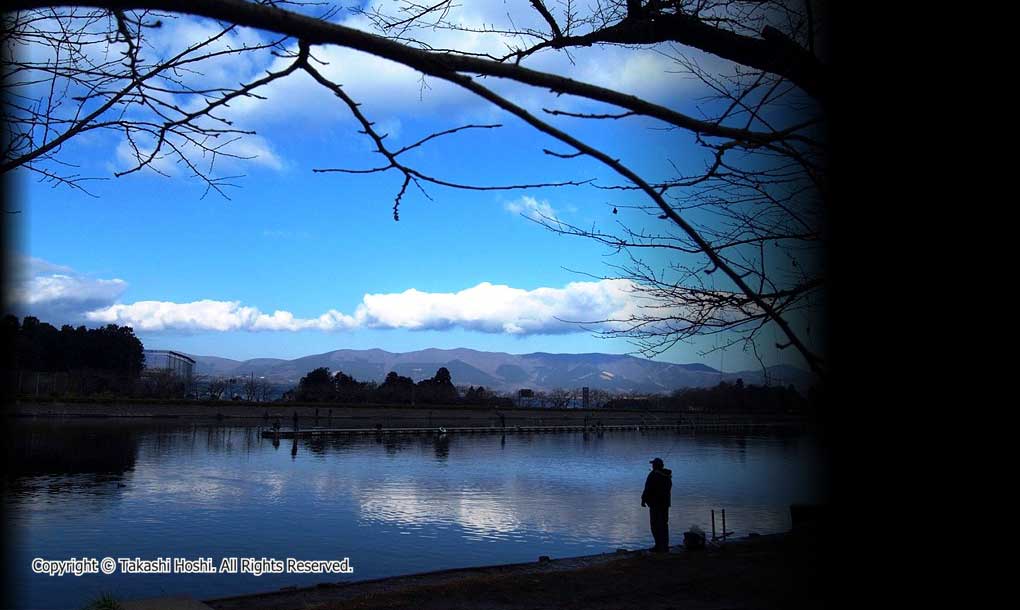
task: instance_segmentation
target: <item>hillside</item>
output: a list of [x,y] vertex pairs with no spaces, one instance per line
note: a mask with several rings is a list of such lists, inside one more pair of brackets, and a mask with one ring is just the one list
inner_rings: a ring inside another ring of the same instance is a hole
[[[448,350],[431,349],[402,353],[392,353],[380,349],[362,350],[339,350],[290,360],[263,358],[241,361],[211,356],[192,355],[196,360],[196,374],[219,377],[260,375],[279,385],[295,385],[302,376],[315,368],[328,367],[332,372],[341,371],[360,380],[381,382],[390,371],[419,380],[431,377],[440,366],[448,368],[455,384],[481,386],[498,391],[511,391],[521,388],[545,390],[586,386],[616,393],[647,393],[670,392],[678,388],[714,386],[723,380],[734,381],[739,378],[750,384],[764,383],[762,370],[724,373],[703,364],[675,364],[622,355],[596,353],[570,354],[530,353],[517,355],[499,352],[487,352],[460,348]],[[792,384],[803,390],[811,384],[811,374],[794,367],[783,366],[768,369],[773,383]]]

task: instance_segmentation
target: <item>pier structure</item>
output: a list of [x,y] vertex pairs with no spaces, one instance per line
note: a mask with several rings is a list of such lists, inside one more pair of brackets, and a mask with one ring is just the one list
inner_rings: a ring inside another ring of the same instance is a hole
[[715,422],[693,423],[666,424],[586,425],[557,425],[553,426],[535,425],[439,427],[363,428],[306,428],[286,430],[262,430],[263,438],[307,438],[327,436],[368,435],[390,434],[413,435],[482,434],[515,434],[589,432],[666,430],[684,432],[707,431],[727,432],[750,432],[788,429],[799,424],[788,422],[762,423],[756,422]]

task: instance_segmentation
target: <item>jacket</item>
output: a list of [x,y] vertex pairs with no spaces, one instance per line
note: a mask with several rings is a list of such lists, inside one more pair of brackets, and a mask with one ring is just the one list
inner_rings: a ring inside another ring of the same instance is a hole
[[643,493],[641,498],[642,502],[653,508],[669,508],[671,501],[671,489],[672,485],[671,476],[671,470],[663,468],[659,470],[652,470],[647,477]]

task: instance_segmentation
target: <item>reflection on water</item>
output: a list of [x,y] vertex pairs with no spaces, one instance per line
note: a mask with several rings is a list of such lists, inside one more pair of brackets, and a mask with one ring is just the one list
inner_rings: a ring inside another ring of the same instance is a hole
[[31,558],[111,557],[262,557],[314,559],[351,558],[356,580],[452,567],[535,560],[539,555],[566,556],[651,546],[646,511],[640,507],[640,496],[650,457],[662,456],[675,475],[670,527],[674,543],[692,523],[709,530],[709,510],[726,508],[728,526],[738,533],[783,531],[789,527],[789,503],[822,500],[823,462],[809,437],[759,437],[626,432],[547,434],[323,437],[277,441],[262,438],[259,428],[109,420],[16,420],[7,447],[16,469],[5,483],[12,547],[9,581],[14,585],[17,608],[78,607],[98,592],[112,592],[124,598],[180,594],[209,598],[341,579],[330,575],[131,575],[46,577],[30,573]]

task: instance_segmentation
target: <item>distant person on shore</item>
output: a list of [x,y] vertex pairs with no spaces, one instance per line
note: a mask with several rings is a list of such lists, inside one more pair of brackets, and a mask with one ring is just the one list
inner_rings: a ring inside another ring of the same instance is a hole
[[671,502],[671,470],[664,468],[664,463],[662,459],[657,457],[650,461],[652,469],[647,478],[641,498],[641,506],[649,508],[651,532],[655,541],[653,552],[667,553],[669,548],[668,513]]

